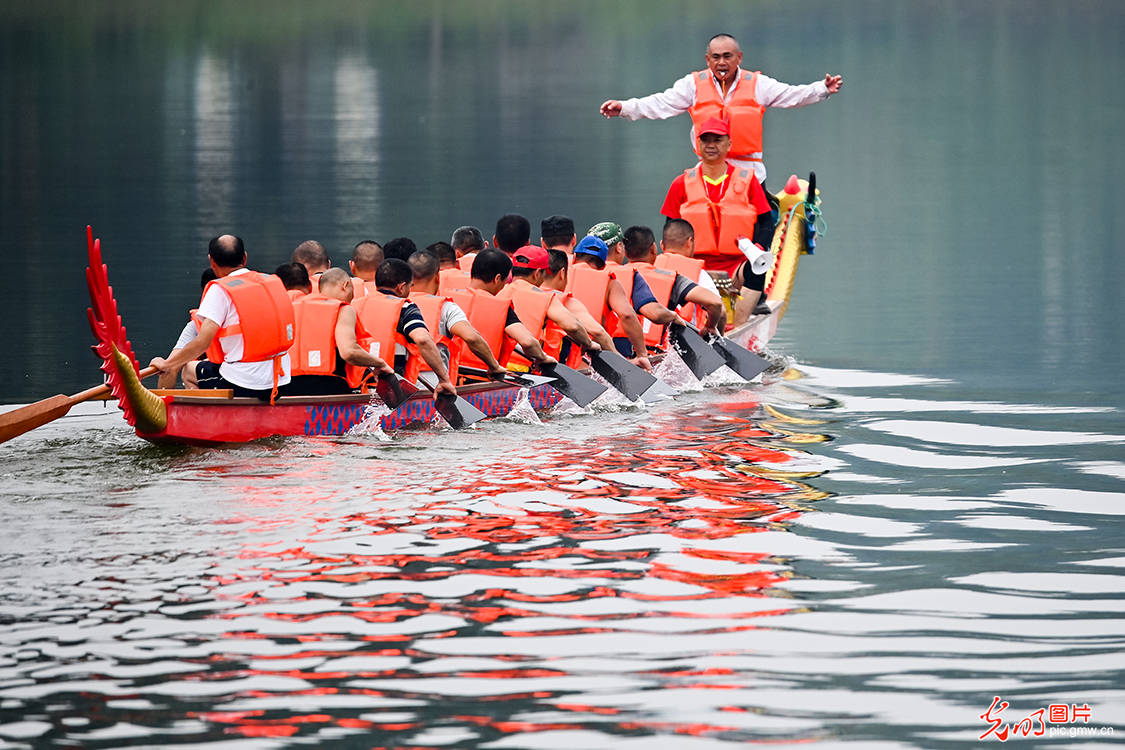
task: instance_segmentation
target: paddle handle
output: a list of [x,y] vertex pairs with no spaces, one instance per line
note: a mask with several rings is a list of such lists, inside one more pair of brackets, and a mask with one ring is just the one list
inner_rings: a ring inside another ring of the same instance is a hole
[[[79,403],[106,395],[110,394],[110,387],[106,384],[102,384],[73,395],[68,398],[71,405]],[[141,380],[159,372],[159,369],[154,366],[150,366],[141,370],[138,375]]]

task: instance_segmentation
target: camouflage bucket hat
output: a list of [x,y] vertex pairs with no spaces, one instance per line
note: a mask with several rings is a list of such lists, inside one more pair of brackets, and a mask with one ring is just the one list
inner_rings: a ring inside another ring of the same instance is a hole
[[605,242],[607,246],[611,246],[616,243],[623,241],[624,237],[623,231],[619,224],[609,221],[594,224],[586,234],[595,236]]

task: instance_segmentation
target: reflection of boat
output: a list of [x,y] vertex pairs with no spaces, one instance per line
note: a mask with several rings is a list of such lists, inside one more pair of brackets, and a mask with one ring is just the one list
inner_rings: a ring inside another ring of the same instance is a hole
[[[140,383],[139,368],[125,333],[101,257],[100,244],[88,233],[89,266],[87,274],[92,306],[88,314],[112,397],[117,399],[125,417],[141,438],[159,443],[210,444],[245,441],[276,435],[341,435],[377,419],[371,395],[281,397],[272,405],[253,398],[235,398],[225,391],[152,391]],[[728,334],[736,341],[751,348],[760,348],[772,335],[788,303],[799,254],[810,249],[809,221],[805,219],[804,183],[793,178],[780,197],[782,217],[773,245],[776,261],[767,279],[766,298],[774,312],[757,316]],[[520,384],[504,381],[462,385],[459,394],[488,417],[507,415],[526,391],[527,403],[536,411],[546,410],[563,400],[563,395],[548,383]],[[432,421],[437,411],[431,395],[425,390],[413,394],[393,409],[377,417],[379,427],[386,430]]]

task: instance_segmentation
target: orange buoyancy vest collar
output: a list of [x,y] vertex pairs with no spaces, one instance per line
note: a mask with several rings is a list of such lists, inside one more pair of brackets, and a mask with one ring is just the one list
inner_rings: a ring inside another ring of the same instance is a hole
[[[654,267],[671,271],[684,276],[691,281],[698,283],[704,270],[704,262],[700,259],[672,252],[665,252],[657,257]],[[676,311],[684,320],[693,321],[698,325],[702,325],[706,317],[706,310],[690,302],[679,307]]]
[[212,284],[219,284],[229,296],[239,319],[239,323],[220,328],[206,352],[211,362],[222,363],[225,358],[220,339],[241,334],[243,342],[242,362],[259,362],[274,359],[276,368],[280,368],[280,357],[288,351],[294,340],[294,318],[292,302],[279,277],[251,271],[212,280],[204,290],[204,296]]
[[439,273],[439,294],[446,294],[454,290],[465,289],[469,289],[470,273],[457,268],[442,269]]
[[[759,71],[741,71],[737,86],[730,92],[728,101],[724,101],[714,81],[713,74],[708,69],[693,73],[696,92],[695,102],[688,110],[696,129],[709,118],[716,117],[728,123],[730,127],[731,145],[728,158],[738,160],[763,161],[763,120],[765,109],[755,97]],[[693,138],[693,144],[698,155],[698,140]]]
[[717,262],[727,262],[744,256],[737,246],[739,237],[752,237],[757,216],[755,208],[750,204],[749,193],[753,176],[748,168],[737,169],[729,176],[730,183],[722,197],[717,203],[709,200],[700,167],[692,167],[684,172],[685,191],[687,198],[680,210],[682,218],[692,224],[695,235],[695,254],[708,268]]

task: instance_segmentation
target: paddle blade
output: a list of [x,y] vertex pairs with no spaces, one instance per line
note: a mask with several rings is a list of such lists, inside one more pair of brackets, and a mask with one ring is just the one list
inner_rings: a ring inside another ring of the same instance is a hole
[[585,407],[609,388],[563,364],[554,364],[552,365],[544,365],[540,368],[545,375],[555,378],[551,386],[576,403],[579,407]]
[[725,363],[722,357],[694,330],[686,326],[673,323],[671,327],[671,334],[670,338],[672,345],[696,378],[701,379],[712,373]]
[[715,336],[710,339],[710,344],[724,359],[728,367],[740,376],[747,380],[751,380],[770,366],[769,361],[743,347],[720,336]]
[[379,374],[375,386],[377,394],[387,407],[392,409],[396,408],[411,395],[417,391],[416,387],[396,374],[383,372]]
[[73,404],[71,397],[60,394],[47,399],[0,414],[0,444],[61,417],[67,413]]
[[594,370],[605,379],[613,387],[624,395],[631,401],[635,401],[651,387],[656,381],[655,376],[632,364],[616,351],[602,351],[588,353]]
[[455,429],[462,429],[484,419],[486,415],[465,399],[459,396],[442,393],[435,396],[435,407],[439,414]]

